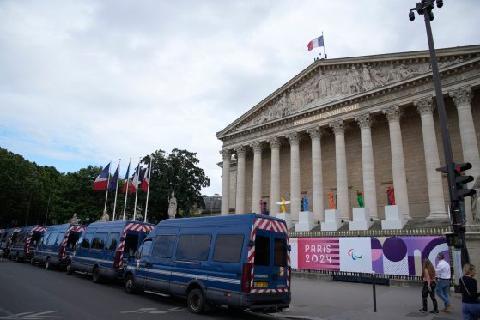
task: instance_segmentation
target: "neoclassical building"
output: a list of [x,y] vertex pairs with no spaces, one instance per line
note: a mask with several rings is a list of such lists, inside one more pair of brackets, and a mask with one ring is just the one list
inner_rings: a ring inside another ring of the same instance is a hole
[[[443,165],[443,147],[435,101],[433,83],[428,51],[415,51],[368,56],[317,60],[226,127],[217,133],[217,138],[223,142],[222,155],[222,213],[260,212],[262,201],[266,202],[271,215],[280,211],[278,203],[282,197],[290,201],[289,211],[294,221],[299,215],[302,197],[306,196],[316,221],[323,221],[325,209],[328,205],[327,194],[334,194],[337,208],[344,220],[352,220],[352,207],[357,207],[357,193],[363,193],[365,206],[372,219],[383,219],[387,198],[386,189],[392,186],[400,213],[406,218],[447,219],[448,194],[446,177],[434,169]],[[480,138],[480,46],[465,46],[437,50],[448,123],[455,161],[467,161],[472,163],[471,175],[480,176],[479,142]],[[471,210],[466,218],[472,223]]]

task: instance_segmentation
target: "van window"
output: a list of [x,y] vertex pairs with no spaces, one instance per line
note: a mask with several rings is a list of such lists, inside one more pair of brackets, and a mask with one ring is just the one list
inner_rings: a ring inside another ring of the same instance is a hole
[[46,244],[48,240],[49,235],[50,237],[50,233],[45,233],[41,239],[40,240],[40,245],[46,245]]
[[150,256],[152,244],[152,240],[147,240],[149,241],[145,241],[142,246],[141,255],[142,258]]
[[64,232],[59,232],[55,242],[55,245],[59,245],[63,242],[65,234]]
[[134,232],[130,233],[127,233],[126,237],[125,238],[125,244],[124,251],[127,258],[129,258],[134,257],[138,247],[138,234]]
[[107,245],[107,249],[110,251],[115,251],[115,250],[117,247],[119,239],[119,233],[110,233],[110,237]]
[[173,254],[173,250],[176,238],[176,235],[162,235],[156,237],[153,246],[152,256],[160,258],[171,258]]
[[90,247],[90,243],[93,236],[93,232],[90,232],[86,233],[82,240],[81,245],[82,248],[89,249]]
[[287,264],[287,249],[286,240],[281,238],[275,238],[274,249],[274,262],[275,266],[286,266]]
[[54,245],[56,241],[59,234],[58,232],[55,232],[51,233],[46,243],[46,245]]
[[240,261],[242,248],[244,239],[244,234],[232,235],[222,235],[218,234],[216,238],[213,260],[217,262],[233,263],[237,263]]
[[180,236],[178,247],[177,245],[176,258],[179,260],[185,260],[204,261],[208,259],[210,244],[211,235],[189,235],[185,234]]
[[77,243],[82,233],[80,232],[75,232],[71,231],[69,235],[67,240],[66,247],[69,249],[75,249]]
[[108,234],[105,232],[99,232],[101,233],[96,233],[92,241],[92,243],[91,248],[94,249],[100,250],[104,249],[107,237]]
[[255,254],[254,263],[255,265],[264,266],[269,266],[270,264],[270,238],[265,236],[257,235],[255,241]]

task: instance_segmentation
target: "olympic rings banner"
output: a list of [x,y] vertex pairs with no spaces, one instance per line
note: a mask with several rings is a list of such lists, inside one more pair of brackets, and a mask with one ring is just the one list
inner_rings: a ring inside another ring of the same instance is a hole
[[304,238],[290,238],[291,250],[290,254],[292,268],[299,270],[314,270],[369,273],[388,275],[421,276],[421,267],[423,259],[427,258],[435,264],[438,262],[437,257],[438,253],[443,252],[449,260],[449,252],[445,237],[439,236],[400,236],[396,237],[380,237]]

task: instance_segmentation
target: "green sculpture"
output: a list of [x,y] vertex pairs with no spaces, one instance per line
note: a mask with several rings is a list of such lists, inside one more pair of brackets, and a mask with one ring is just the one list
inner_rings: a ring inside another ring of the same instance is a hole
[[364,199],[363,192],[357,191],[356,193],[357,197],[357,201],[358,205],[360,208],[364,208]]

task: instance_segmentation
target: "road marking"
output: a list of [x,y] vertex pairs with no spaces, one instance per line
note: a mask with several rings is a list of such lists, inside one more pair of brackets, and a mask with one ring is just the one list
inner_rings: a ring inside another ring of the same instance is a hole
[[55,311],[46,311],[38,312],[30,311],[28,312],[24,312],[15,314],[11,314],[11,312],[9,316],[1,316],[0,319],[19,319],[32,320],[36,320],[52,318],[59,318],[59,316],[53,315],[50,314],[57,312]]
[[119,311],[121,312],[119,313],[126,314],[130,313],[143,314],[165,314],[171,312],[175,312],[182,311],[186,308],[176,307],[175,307],[167,310],[159,310],[156,308],[140,308],[136,310]]

